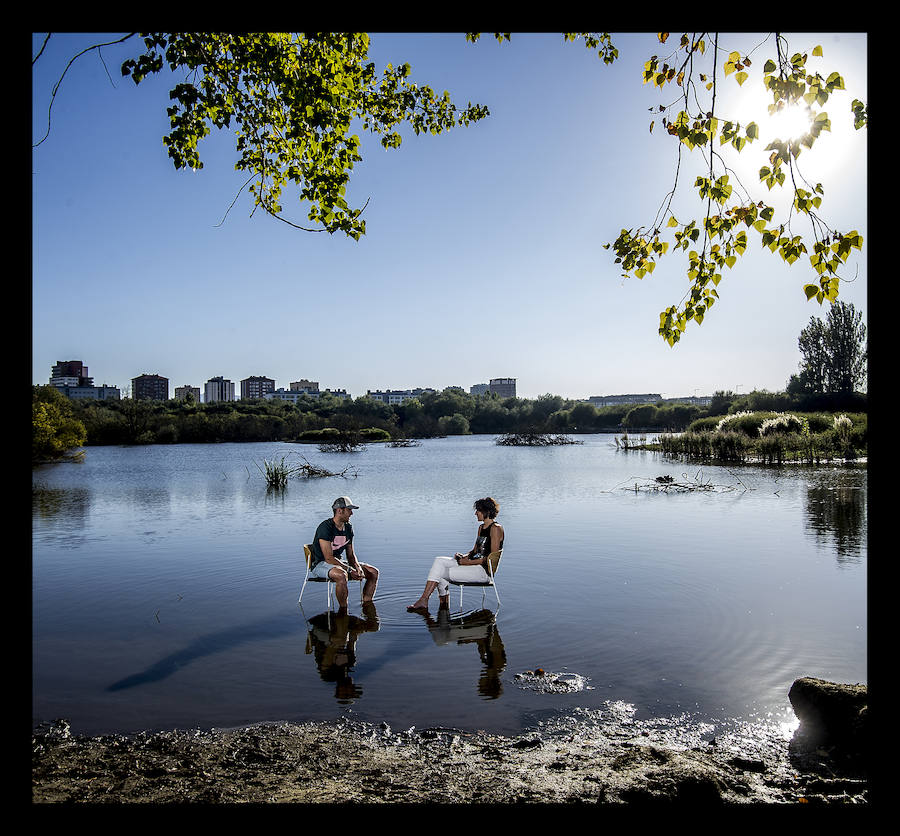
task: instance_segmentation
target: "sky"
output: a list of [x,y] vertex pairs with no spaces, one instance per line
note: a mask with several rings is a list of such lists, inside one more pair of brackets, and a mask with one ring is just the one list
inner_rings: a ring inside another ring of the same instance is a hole
[[[52,106],[49,137],[32,152],[32,383],[45,384],[56,361],[82,360],[96,383],[128,388],[133,377],[153,373],[168,377],[171,397],[176,386],[200,387],[214,375],[238,381],[253,375],[271,377],[279,389],[303,378],[358,396],[377,389],[464,387],[502,377],[516,378],[519,397],[657,393],[665,397],[783,389],[801,361],[796,340],[812,316],[825,318],[828,308],[806,300],[802,287],[815,275],[803,259],[790,267],[751,236],[751,246],[718,286],[720,299],[700,325],[693,323],[673,348],[658,335],[659,312],[681,302],[688,288],[685,255],[671,251],[648,278],[623,277],[609,248],[622,229],[649,225],[675,179],[677,146],[650,109],[677,99],[676,89],[642,84],[643,64],[653,54],[665,60],[676,47],[679,33],[662,45],[654,34],[612,33],[620,57],[609,67],[580,43],[566,43],[560,34],[517,33],[501,45],[488,33],[474,44],[455,33],[373,34],[369,56],[380,72],[387,63],[410,63],[413,81],[450,93],[455,104],[486,104],[491,117],[435,137],[404,130],[400,149],[384,150],[373,134],[361,133],[363,161],[351,172],[350,205],[367,204],[363,238],[300,231],[253,209],[246,190],[231,206],[246,176],[234,170],[234,133],[219,132],[200,142],[201,171],[176,170],[166,154],[168,92],[180,79],[166,73],[135,86],[118,68],[141,44],[133,41],[82,56],[67,72]],[[851,100],[867,101],[867,36],[863,33],[786,35],[792,51],[824,49],[808,66],[826,76],[837,69],[847,85],[826,104],[833,128],[799,159],[801,174],[826,189],[821,213],[833,228],[867,234],[867,134],[852,129]],[[757,182],[769,135],[765,94],[752,75],[743,87],[719,77],[716,111],[760,124],[761,138],[728,163],[754,200],[785,201]],[[54,33],[32,71],[33,143],[47,132],[51,91],[75,53],[112,35]],[[840,297],[867,316],[867,251],[865,247],[846,266]],[[703,163],[697,152],[682,159],[674,211],[680,220],[699,216],[693,182]],[[766,35],[720,34],[719,50],[751,52]],[[302,226],[308,209],[285,194],[285,215]],[[771,40],[751,54],[756,72],[772,52]],[[810,232],[807,220],[793,218],[793,234]],[[46,33],[32,33],[32,54],[37,55]]]

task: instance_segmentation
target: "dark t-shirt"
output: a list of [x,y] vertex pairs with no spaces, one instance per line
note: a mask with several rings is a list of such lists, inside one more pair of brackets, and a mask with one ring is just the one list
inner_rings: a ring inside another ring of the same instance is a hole
[[348,545],[352,542],[353,536],[352,526],[349,522],[345,523],[343,530],[338,529],[331,517],[323,521],[316,530],[311,546],[312,555],[311,568],[325,559],[318,540],[325,540],[331,543],[333,556],[338,559],[345,558],[344,553]]

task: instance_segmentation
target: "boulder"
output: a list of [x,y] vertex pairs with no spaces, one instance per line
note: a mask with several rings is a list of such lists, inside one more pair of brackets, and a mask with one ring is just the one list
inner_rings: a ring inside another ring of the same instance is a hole
[[842,684],[811,677],[802,677],[793,683],[789,692],[789,698],[800,725],[791,742],[791,754],[808,766],[826,767],[830,771],[865,771],[867,750],[867,685]]

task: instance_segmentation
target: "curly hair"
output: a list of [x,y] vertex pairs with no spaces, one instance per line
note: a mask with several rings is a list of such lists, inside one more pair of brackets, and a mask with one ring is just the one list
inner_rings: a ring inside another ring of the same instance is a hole
[[496,517],[499,512],[499,504],[492,497],[488,497],[476,500],[473,506],[474,510],[482,512],[487,517],[493,519]]

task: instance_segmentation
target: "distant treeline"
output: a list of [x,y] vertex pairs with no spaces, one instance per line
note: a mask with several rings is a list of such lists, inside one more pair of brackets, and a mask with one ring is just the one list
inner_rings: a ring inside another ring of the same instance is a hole
[[866,396],[802,396],[783,393],[754,392],[739,396],[725,392],[716,393],[709,407],[675,403],[639,405],[627,404],[603,407],[548,394],[535,399],[501,398],[494,394],[472,395],[452,388],[392,406],[363,396],[344,400],[326,393],[318,397],[303,397],[295,404],[273,399],[199,404],[183,400],[154,401],[125,399],[120,401],[71,400],[71,416],[84,424],[88,445],[312,440],[320,434],[311,432],[331,427],[351,435],[367,430],[362,440],[385,438],[425,438],[449,435],[535,432],[574,433],[614,432],[642,430],[680,432],[697,419],[744,410],[866,411]]

